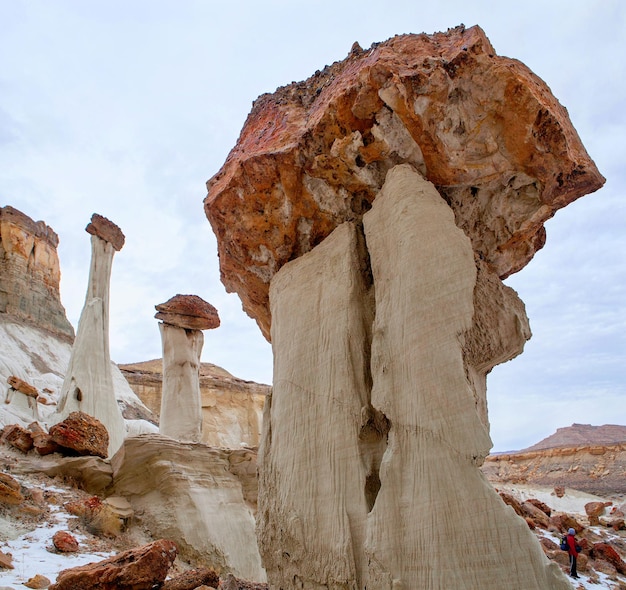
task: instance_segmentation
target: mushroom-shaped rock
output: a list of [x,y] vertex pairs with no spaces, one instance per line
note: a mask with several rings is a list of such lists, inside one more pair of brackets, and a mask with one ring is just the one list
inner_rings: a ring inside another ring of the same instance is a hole
[[109,299],[111,270],[114,254],[124,245],[124,236],[118,226],[101,215],[93,214],[91,221],[85,230],[91,235],[92,257],[85,303],[79,320],[77,333],[59,399],[57,410],[52,419],[53,423],[60,422],[76,411],[83,412],[95,418],[103,424],[109,435],[108,456],[114,454],[122,444],[125,433],[124,421],[116,400],[112,374],[109,344]]
[[160,320],[167,324],[190,330],[200,330],[213,329],[219,327],[220,321],[217,311],[214,306],[195,295],[184,295],[178,294],[170,299],[166,302],[155,306],[157,312],[155,318]]
[[159,429],[160,433],[180,441],[191,442],[200,442],[202,437],[202,411],[199,376],[200,358],[204,341],[202,330],[219,327],[220,322],[217,310],[209,303],[194,295],[182,295],[178,294],[166,302],[155,306],[157,311],[155,318],[162,320],[159,326],[162,340],[163,360],[163,380]]
[[582,145],[564,110],[544,83],[519,62],[498,56],[481,29],[458,27],[443,34],[398,36],[364,51],[355,45],[347,58],[300,82],[258,98],[225,165],[208,183],[205,211],[217,236],[222,280],[228,290],[238,292],[245,308],[273,344],[275,385],[266,402],[259,458],[258,540],[271,587],[462,588],[511,588],[565,590],[569,585],[555,564],[549,564],[526,523],[506,507],[478,469],[491,447],[486,396],[486,375],[494,366],[519,354],[531,334],[522,301],[501,279],[525,266],[545,241],[543,223],[569,202],[600,187],[604,180]]
[[410,163],[432,182],[454,210],[456,222],[471,239],[474,251],[502,278],[521,269],[545,243],[543,223],[569,202],[600,187],[605,182],[584,148],[565,111],[545,83],[518,61],[497,55],[483,31],[477,26],[466,29],[460,26],[445,33],[397,36],[364,51],[354,50],[345,60],[332,64],[305,81],[286,86],[257,98],[237,142],[220,171],[208,181],[205,211],[217,237],[222,281],[230,292],[238,292],[246,312],[257,321],[264,335],[269,339],[270,319],[268,297],[270,279],[283,265],[313,248],[344,221],[360,219],[372,204],[384,182],[387,171],[398,163]]

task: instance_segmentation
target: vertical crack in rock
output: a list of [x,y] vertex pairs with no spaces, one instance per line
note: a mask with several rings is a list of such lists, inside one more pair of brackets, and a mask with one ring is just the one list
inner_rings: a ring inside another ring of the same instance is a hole
[[387,446],[390,423],[386,416],[371,405],[371,394],[373,382],[371,364],[372,331],[375,319],[375,287],[373,279],[370,259],[365,235],[362,223],[358,223],[356,234],[360,265],[360,270],[366,289],[364,301],[364,328],[363,353],[365,374],[364,378],[368,403],[361,408],[359,439],[359,448],[362,462],[365,470],[364,493],[368,514],[373,508],[381,486],[380,475],[380,465]]

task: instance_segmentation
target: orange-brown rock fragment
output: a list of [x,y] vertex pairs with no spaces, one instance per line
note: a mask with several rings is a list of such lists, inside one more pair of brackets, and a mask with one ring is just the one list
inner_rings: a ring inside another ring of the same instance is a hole
[[268,289],[270,280],[282,265],[310,250],[345,220],[360,219],[380,190],[387,171],[399,163],[410,163],[432,181],[455,212],[456,222],[471,239],[474,251],[502,278],[521,269],[545,243],[544,223],[560,208],[583,195],[598,189],[605,182],[586,152],[565,111],[544,83],[520,62],[497,55],[481,28],[460,26],[445,33],[398,36],[363,51],[356,47],[344,61],[334,63],[304,82],[292,84],[257,99],[235,146],[221,170],[209,182],[205,210],[217,237],[222,279],[228,291],[238,293],[248,314],[255,318],[265,336],[269,339]]
[[13,375],[8,377],[7,382],[12,388],[30,397],[37,398],[38,396],[38,390],[33,386],[29,384],[21,379]]
[[125,237],[122,231],[116,224],[105,217],[98,214],[94,213],[89,224],[86,226],[85,230],[88,233],[99,237],[105,241],[111,244],[116,251],[120,251],[125,243]]
[[102,561],[61,571],[58,575],[56,583],[50,586],[50,590],[73,590],[77,588],[89,588],[93,590],[118,590],[122,589],[143,590],[149,590],[162,584],[177,555],[177,547],[170,541],[161,539],[145,546],[129,550]]
[[195,295],[184,295],[178,294],[171,298],[166,302],[155,306],[157,311],[155,318],[174,326],[186,329],[200,330],[213,329],[219,327],[220,321],[218,313],[214,306]]

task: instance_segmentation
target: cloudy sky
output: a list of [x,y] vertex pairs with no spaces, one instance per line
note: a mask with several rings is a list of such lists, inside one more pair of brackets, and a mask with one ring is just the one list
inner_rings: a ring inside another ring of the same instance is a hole
[[111,349],[113,361],[124,363],[161,357],[160,339],[153,307],[177,293],[195,293],[218,307],[223,327],[206,333],[202,360],[217,363],[241,378],[272,383],[271,349],[233,295],[228,295],[220,283],[215,240],[202,208],[206,180],[219,170],[235,141],[256,96],[299,80],[346,56],[355,40],[364,48],[397,34],[440,31],[461,24],[482,26],[499,54],[520,59],[545,80],[568,111],[584,143],[608,182],[603,189],[570,205],[547,224],[548,244],[523,271],[507,280],[526,303],[534,335],[522,356],[494,370],[487,383],[494,450],[521,449],[572,423],[626,423],[626,205],[626,146],[626,4],[621,0],[528,0],[524,2],[388,0],[384,1],[212,0],[0,0],[0,205],[11,205],[51,226],[60,236],[61,296],[71,322],[76,326],[84,300],[90,255],[90,239],[84,228],[95,211],[116,222],[126,234],[126,244],[114,259],[111,293]]

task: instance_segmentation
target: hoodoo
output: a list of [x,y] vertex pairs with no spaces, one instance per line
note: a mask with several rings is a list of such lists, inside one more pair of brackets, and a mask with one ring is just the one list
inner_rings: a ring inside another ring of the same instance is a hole
[[546,85],[521,63],[497,55],[481,28],[458,27],[445,33],[399,36],[362,51],[356,44],[347,58],[300,82],[259,97],[222,169],[209,181],[205,209],[218,240],[222,280],[229,291],[235,291],[274,348],[274,385],[266,406],[259,460],[258,544],[271,587],[348,589],[472,588],[529,590],[564,589],[570,587],[555,564],[548,564],[525,522],[504,505],[479,470],[491,446],[486,399],[486,375],[494,366],[519,354],[530,334],[523,303],[501,280],[524,267],[545,241],[544,223],[560,208],[603,185],[604,180],[586,152],[566,113]]
[[83,412],[99,420],[105,427],[109,436],[109,457],[116,452],[124,441],[125,429],[123,417],[116,400],[112,374],[109,343],[109,299],[111,270],[114,254],[123,247],[125,238],[119,227],[108,219],[94,213],[85,230],[91,235],[92,257],[85,303],[79,319],[77,333],[61,392],[57,412],[53,415],[52,422],[57,423],[65,419],[73,412]]
[[178,294],[163,304],[155,306],[157,310],[155,317],[160,320],[159,327],[162,339],[163,359],[163,382],[160,417],[160,433],[180,441],[191,442],[200,442],[202,437],[202,410],[199,377],[200,360],[204,339],[202,330],[217,328],[220,324],[217,310],[209,303],[194,295],[182,295]]

